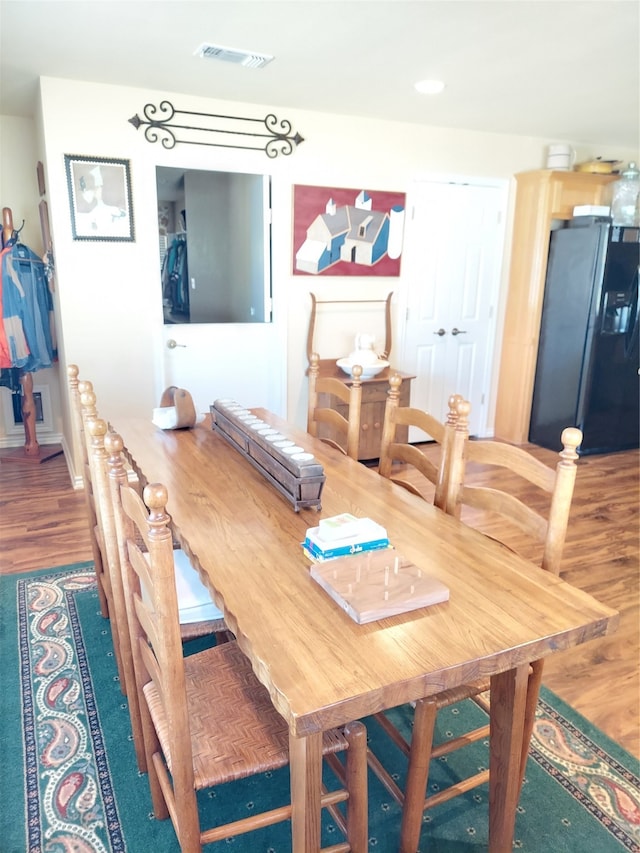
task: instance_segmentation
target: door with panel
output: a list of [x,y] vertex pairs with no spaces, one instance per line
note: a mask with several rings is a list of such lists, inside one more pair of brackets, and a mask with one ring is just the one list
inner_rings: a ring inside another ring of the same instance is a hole
[[[406,322],[401,350],[401,368],[415,375],[411,395],[412,405],[428,411],[442,421],[446,417],[448,396],[453,392],[462,394],[472,405],[470,427],[472,434],[486,435],[497,305],[503,248],[507,185],[503,182],[463,183],[426,181],[413,184],[412,216],[407,227],[405,259],[408,269],[408,282],[403,295]],[[418,441],[422,438],[413,431],[409,440]]]
[[174,220],[182,210],[185,230],[187,268],[186,283],[181,279],[179,312],[163,277],[163,360],[160,384],[164,387],[175,385],[190,391],[199,414],[208,412],[215,399],[229,396],[250,407],[259,406],[283,415],[285,406],[286,352],[286,321],[284,312],[272,313],[270,176],[211,171],[157,168],[158,200],[174,207]]
[[285,413],[286,399],[285,387],[286,375],[286,336],[282,322],[259,324],[195,324],[163,327],[163,353],[162,374],[159,383],[163,388],[174,385],[190,391],[199,414],[208,414],[210,405],[218,398],[231,398],[248,407],[262,407],[281,415]]

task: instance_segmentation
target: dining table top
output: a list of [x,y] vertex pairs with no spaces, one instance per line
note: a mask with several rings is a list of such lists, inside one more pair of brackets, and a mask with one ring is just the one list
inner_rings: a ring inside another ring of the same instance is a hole
[[[321,494],[321,509],[295,507],[211,426],[210,418],[188,430],[162,430],[143,418],[122,417],[113,423],[135,470],[145,481],[165,484],[175,536],[194,563],[261,682],[268,688],[273,704],[288,723],[292,737],[302,737],[487,676],[492,676],[614,631],[619,615],[586,593],[543,570],[494,541],[262,408],[251,412],[313,455],[322,465],[326,479]],[[318,525],[320,519],[346,513],[373,519],[385,528],[396,551],[450,589],[448,601],[359,625],[311,578],[310,561],[301,547],[307,529]]]

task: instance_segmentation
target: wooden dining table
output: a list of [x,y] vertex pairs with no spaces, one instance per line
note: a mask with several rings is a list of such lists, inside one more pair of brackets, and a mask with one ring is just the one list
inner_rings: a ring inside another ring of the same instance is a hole
[[[384,478],[261,408],[251,412],[313,455],[322,464],[326,478],[321,495],[321,508],[295,508],[264,476],[212,429],[209,418],[192,429],[163,431],[148,420],[120,417],[113,424],[137,473],[144,481],[164,483],[169,495],[167,506],[178,542],[190,556],[273,703],[289,726],[293,853],[318,853],[320,846],[322,731],[486,676],[491,678],[492,697],[490,752],[489,845],[491,853],[511,851],[520,782],[519,775],[529,663],[553,653],[606,635],[616,629],[618,613]],[[372,519],[385,527],[396,551],[449,588],[448,601],[358,625],[310,575],[310,562],[301,545],[307,529],[318,525],[319,519],[346,513]]]

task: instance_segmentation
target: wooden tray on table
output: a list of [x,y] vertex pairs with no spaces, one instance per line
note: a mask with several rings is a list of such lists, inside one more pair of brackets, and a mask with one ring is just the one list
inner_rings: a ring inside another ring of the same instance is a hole
[[355,622],[363,624],[449,600],[449,588],[436,579],[427,575],[420,569],[393,549],[382,549],[314,563],[311,567],[311,576]]

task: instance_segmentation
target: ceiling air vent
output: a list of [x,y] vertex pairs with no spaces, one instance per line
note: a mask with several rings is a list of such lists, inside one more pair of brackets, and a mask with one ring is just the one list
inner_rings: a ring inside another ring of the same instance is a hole
[[200,58],[214,59],[239,65],[250,68],[262,68],[275,58],[270,55],[262,54],[211,44],[204,43],[195,51],[195,55],[202,57]]

